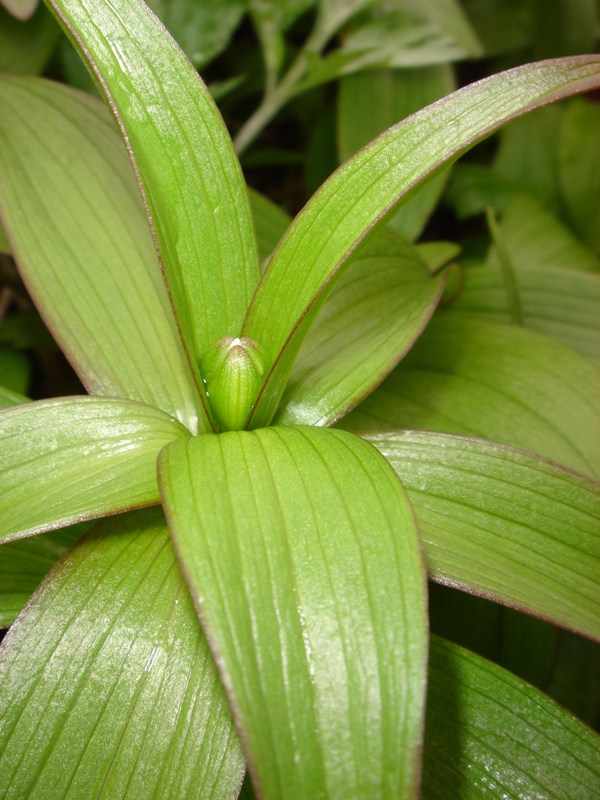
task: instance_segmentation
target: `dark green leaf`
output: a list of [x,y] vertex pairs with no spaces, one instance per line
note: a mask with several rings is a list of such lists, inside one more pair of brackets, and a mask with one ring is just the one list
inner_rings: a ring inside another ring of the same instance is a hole
[[381,232],[365,249],[339,282],[325,304],[303,344],[293,368],[280,406],[274,418],[276,425],[302,424],[328,426],[345,414],[380,383],[412,345],[427,323],[438,301],[445,282],[443,273],[433,277],[415,247],[404,242],[392,233]]
[[247,307],[260,275],[250,211],[241,170],[222,119],[210,95],[194,69],[148,8],[135,0],[90,0],[50,0],[52,7],[94,71],[104,93],[120,123],[138,173],[190,363],[196,374],[198,386],[202,388],[200,362],[215,342],[226,336],[239,336]]
[[[5,76],[0,83],[0,206],[17,261],[45,318],[90,393],[124,397],[158,406],[195,432],[202,411],[169,304],[139,193],[125,150],[110,115],[97,99],[60,85],[34,79]],[[201,417],[200,428],[206,429],[206,421]]]
[[27,403],[3,410],[0,414],[0,434],[3,444],[0,454],[0,536],[5,540],[50,529],[78,521],[158,502],[155,464],[159,449],[174,439],[189,436],[189,432],[177,421],[157,409],[135,402],[110,398],[73,397]]
[[544,0],[534,0],[533,5],[536,11],[536,22],[534,30],[534,57],[538,59],[581,54],[594,52],[600,20],[594,0],[552,0],[551,4]]
[[600,477],[600,414],[596,400],[600,393],[600,369],[578,353],[540,334],[517,327],[454,319],[449,316],[432,321],[408,356],[380,387],[339,424],[349,430],[418,429],[479,436],[512,445],[545,456],[593,477]]
[[30,377],[30,365],[27,357],[22,353],[10,347],[0,346],[0,385],[7,389],[18,394],[24,394],[27,390]]
[[396,471],[408,492],[419,523],[429,575],[439,582],[459,587],[521,609],[600,640],[600,484],[543,459],[505,446],[479,440],[432,433],[393,432],[369,434],[365,437],[379,449]]
[[570,93],[600,84],[600,57],[591,56],[526,66],[493,77],[463,89],[427,108],[387,131],[339,169],[303,209],[287,232],[275,253],[251,303],[244,327],[244,334],[264,347],[266,360],[265,381],[249,421],[251,428],[268,424],[275,411],[299,346],[318,310],[351,257],[393,210],[403,196],[443,164],[450,162],[476,142],[510,119],[530,109]]
[[234,432],[194,437],[187,445],[166,447],[159,460],[161,490],[178,554],[227,687],[258,795],[264,798],[340,798],[413,798],[419,781],[419,759],[427,634],[423,572],[417,533],[410,506],[393,471],[370,445],[355,437],[324,429],[273,427],[250,432]]
[[424,775],[422,797],[426,800],[521,800],[525,798],[543,798],[547,800],[588,800],[596,796],[600,780],[600,740],[597,735],[542,693],[495,665],[457,646],[432,636],[424,757]]
[[28,398],[5,387],[0,385],[0,409],[6,408],[15,405],[28,402]]
[[38,800],[99,797],[121,800],[203,798],[234,799],[244,771],[242,755],[215,668],[172,550],[162,512],[153,508],[101,523],[73,548],[43,584],[2,645],[0,699],[4,721],[0,730],[0,791],[3,795]]
[[249,189],[248,193],[256,232],[258,251],[261,262],[270,257],[282,236],[291,222],[291,217],[282,209],[259,192]]

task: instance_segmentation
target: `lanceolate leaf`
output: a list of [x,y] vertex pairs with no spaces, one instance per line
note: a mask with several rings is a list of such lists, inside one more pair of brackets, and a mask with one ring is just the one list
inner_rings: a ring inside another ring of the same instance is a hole
[[391,370],[412,345],[427,323],[436,305],[445,283],[444,274],[433,277],[416,249],[393,234],[382,232],[366,248],[339,282],[325,304],[304,342],[293,368],[280,406],[275,417],[275,424],[303,424],[327,426],[345,414],[378,384]]
[[292,224],[274,255],[253,299],[244,327],[244,335],[264,346],[267,363],[266,378],[249,421],[251,428],[265,425],[273,416],[295,356],[315,314],[358,246],[368,238],[408,192],[442,165],[449,162],[511,118],[539,105],[600,84],[600,57],[592,56],[546,62],[518,68],[469,86],[430,106],[389,130],[344,165],[326,182]]
[[587,800],[597,796],[600,779],[600,739],[594,732],[543,694],[505,670],[457,646],[436,637],[431,638],[422,797],[426,800],[521,800],[528,797],[549,800]]
[[527,611],[600,640],[600,484],[543,459],[505,446],[480,440],[432,433],[392,432],[370,434],[365,437],[379,449],[396,471],[407,490],[418,519],[429,575],[439,582],[453,585]]
[[0,453],[0,539],[5,541],[90,518],[159,502],[156,475],[156,457],[161,448],[174,439],[188,437],[189,433],[180,423],[157,409],[134,402],[109,398],[74,397],[28,403],[3,410],[0,414],[0,433],[3,443]]
[[480,436],[540,454],[593,477],[600,477],[600,414],[596,400],[600,393],[600,369],[580,354],[542,335],[517,327],[454,319],[449,316],[433,320],[405,360],[373,393],[339,424],[347,429],[356,431],[407,428]]
[[[524,325],[552,337],[582,353],[593,360],[600,362],[600,275],[549,267],[534,267],[514,270],[514,274],[519,293]],[[449,309],[453,316],[457,314],[473,319],[491,322],[510,322],[511,318],[506,285],[499,267],[469,267],[464,274],[464,285],[457,300]]]
[[165,449],[158,460],[161,489],[175,546],[228,691],[258,796],[266,799],[303,798],[342,799],[414,798],[419,779],[419,755],[427,636],[423,573],[415,523],[406,496],[393,471],[369,444],[341,432],[298,427],[275,428],[201,436]]
[[85,531],[89,524],[80,522],[80,524],[28,538],[6,543],[0,546],[0,628],[10,626],[41,581],[64,553]]
[[69,34],[90,65],[121,126],[142,185],[162,261],[192,367],[199,377],[198,362],[215,342],[225,336],[238,336],[259,275],[255,241],[243,176],[223,122],[211,96],[190,63],[148,8],[136,0],[49,0]]
[[[90,393],[125,397],[154,405],[175,416],[193,431],[197,430],[200,403],[169,305],[143,207],[127,155],[110,115],[98,100],[67,87],[34,79],[5,76],[0,82],[0,212],[23,276],[47,323]],[[206,429],[206,420],[200,420],[200,429]]]
[[0,793],[4,796],[40,800],[90,797],[123,800],[202,798],[234,799],[245,765],[214,665],[175,558],[161,511],[151,508],[98,524],[52,572],[9,633],[0,651],[0,701],[3,711],[0,733]]

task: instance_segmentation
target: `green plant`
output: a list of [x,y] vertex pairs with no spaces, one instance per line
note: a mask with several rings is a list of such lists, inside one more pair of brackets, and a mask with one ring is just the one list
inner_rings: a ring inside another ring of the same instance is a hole
[[[251,195],[265,270],[261,277],[250,206],[232,144],[210,97],[187,60],[145,7],[132,0],[59,0],[52,8],[87,60],[119,123],[138,177],[156,246],[124,151],[110,118],[95,99],[38,79],[6,77],[0,82],[0,208],[10,247],[43,314],[92,396],[18,404],[2,412],[1,501],[3,539],[42,555],[22,537],[116,512],[76,542],[31,601],[3,644],[0,785],[7,797],[232,797],[238,794],[247,759],[257,794],[267,798],[415,797],[422,777],[424,797],[590,797],[597,791],[600,759],[597,736],[535,689],[497,667],[441,639],[428,640],[424,555],[430,576],[597,638],[600,630],[598,556],[598,413],[590,399],[600,383],[598,369],[580,354],[527,330],[440,319],[428,326],[420,353],[411,351],[404,370],[390,372],[427,324],[445,284],[444,266],[455,250],[438,244],[421,251],[381,227],[411,190],[508,120],[549,101],[600,85],[599,56],[545,62],[509,71],[456,93],[392,128],[337,171],[292,223],[275,249],[268,233],[285,221],[265,200]],[[414,373],[436,370],[443,361],[465,382],[485,371],[488,381],[463,410],[474,428],[483,417],[507,439],[498,417],[514,414],[515,437],[531,454],[501,443],[455,435],[399,431],[395,420],[416,415],[411,396],[436,389]],[[496,389],[506,406],[485,408]],[[157,250],[172,304],[161,281]],[[63,544],[81,532],[65,530]],[[165,510],[178,561],[160,507]]]

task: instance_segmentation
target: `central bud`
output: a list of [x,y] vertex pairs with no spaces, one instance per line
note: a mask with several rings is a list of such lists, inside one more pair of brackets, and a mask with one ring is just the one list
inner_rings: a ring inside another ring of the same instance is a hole
[[208,400],[215,419],[223,430],[242,430],[246,424],[259,390],[264,369],[264,364],[259,345],[250,338],[227,336],[216,342],[202,360],[202,366]]

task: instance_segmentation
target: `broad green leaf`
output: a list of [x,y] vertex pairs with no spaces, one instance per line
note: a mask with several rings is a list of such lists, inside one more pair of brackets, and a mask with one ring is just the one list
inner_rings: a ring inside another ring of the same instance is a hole
[[210,95],[194,68],[147,7],[136,0],[50,0],[53,9],[93,70],[105,96],[121,126],[144,193],[156,241],[192,369],[202,388],[200,362],[216,342],[226,336],[239,337],[246,310],[260,276],[253,228],[243,177],[224,123]]
[[365,438],[377,447],[397,473],[408,492],[418,520],[429,575],[439,582],[459,587],[521,609],[600,640],[600,484],[546,460],[505,446],[480,440],[432,433],[392,432],[368,434]]
[[[338,147],[341,161],[345,161],[371,140],[395,123],[454,90],[455,84],[450,67],[445,65],[405,70],[392,70],[370,71],[347,77],[340,82],[337,111]],[[449,174],[447,170],[421,188],[390,221],[389,225],[399,234],[410,240],[416,239],[422,231],[443,190]]]
[[326,302],[303,344],[293,368],[274,422],[281,425],[300,424],[328,426],[345,414],[379,384],[405,354],[423,330],[436,306],[445,283],[444,273],[433,277],[416,249],[393,234],[383,232],[369,244],[336,286]]
[[99,523],[84,539],[78,542],[47,578],[1,646],[0,691],[3,719],[0,729],[0,791],[3,796],[41,800],[91,797],[130,800],[198,798],[234,799],[243,774],[243,760],[220,682],[173,552],[162,512],[153,508]]
[[164,286],[140,197],[122,142],[106,109],[98,100],[64,86],[34,79],[5,76],[0,82],[0,212],[25,280],[51,329],[90,393],[124,397],[154,405],[176,417],[193,431],[198,428],[199,402]]
[[87,519],[159,502],[156,479],[156,458],[161,448],[174,439],[188,437],[189,433],[180,423],[157,409],[135,402],[110,398],[72,397],[28,403],[3,410],[0,414],[0,435],[4,444],[0,453],[0,539],[5,541]]
[[1,0],[2,4],[13,16],[22,21],[24,21],[30,18],[34,12],[38,4],[38,0]]
[[[580,352],[593,360],[600,362],[600,275],[544,266],[514,270],[520,298],[524,325],[554,338]],[[500,269],[492,266],[467,268],[464,273],[464,285],[457,300],[447,310],[453,315],[491,322],[510,322],[510,311],[505,283]]]
[[246,9],[247,0],[172,0],[149,0],[148,4],[152,11],[156,14],[196,68],[199,69],[210,62],[226,48]]
[[0,628],[9,627],[13,622],[44,577],[69,548],[83,533],[89,525],[85,523],[80,524],[0,545]]
[[433,241],[429,242],[424,242],[415,246],[419,255],[425,262],[430,270],[434,274],[458,256],[461,251],[461,246],[453,242],[441,241]]
[[423,15],[432,23],[438,26],[443,33],[450,37],[471,57],[479,57],[483,55],[483,50],[477,34],[472,25],[469,18],[465,13],[459,0],[431,0],[425,4],[418,0],[402,0],[394,5]]
[[459,164],[453,168],[444,199],[453,209],[459,219],[465,218],[484,213],[488,207],[492,207],[496,212],[502,212],[511,198],[516,194],[527,194],[531,187],[524,183],[518,183],[503,177],[488,167],[477,164]]
[[249,427],[259,427],[268,423],[274,413],[299,346],[318,310],[349,260],[377,229],[405,195],[439,167],[449,162],[508,120],[528,110],[570,93],[594,87],[600,83],[600,57],[591,56],[524,66],[471,85],[426,108],[384,133],[338,170],[321,188],[298,216],[279,245],[249,307],[243,333],[264,348],[266,361],[265,380],[249,420]]
[[412,511],[399,481],[382,457],[365,441],[341,432],[298,427],[270,428],[249,432],[234,432],[196,437],[181,446],[171,445],[160,454],[159,467],[161,491],[178,555],[226,685],[257,793],[261,798],[340,798],[414,798],[418,783],[427,633],[423,569]]
[[[553,215],[542,207],[533,197],[519,194],[514,196],[507,205],[499,227],[503,244],[515,268],[552,267],[600,272],[600,259],[584,245]],[[488,263],[498,265],[498,259],[493,248],[489,255]]]
[[600,109],[596,103],[588,102],[581,98],[576,98],[569,104],[563,116],[558,148],[560,184],[567,217],[573,227],[596,252],[600,252],[600,214],[597,201],[600,191],[600,155],[598,145],[600,134]]
[[11,347],[5,347],[0,345],[0,385],[18,394],[24,394],[27,390],[29,382],[31,369],[28,359],[25,354],[16,350]]
[[600,780],[600,739],[594,732],[543,694],[496,665],[442,639],[432,636],[429,669],[428,696],[424,754],[422,798],[426,800],[521,800],[525,798],[543,798],[547,800],[588,800],[596,796]]
[[540,454],[596,478],[600,476],[600,415],[596,398],[600,395],[600,369],[580,354],[540,334],[517,327],[454,319],[448,317],[434,319],[401,365],[362,403],[337,425],[355,431],[407,428],[479,436]]
[[17,19],[9,13],[0,4],[0,71],[18,73],[41,73],[46,66],[60,37],[60,29],[56,22],[42,2],[38,6],[32,17],[24,22]]
[[282,236],[291,222],[291,217],[282,209],[259,192],[249,189],[248,193],[256,234],[259,257],[262,263],[271,256]]

